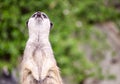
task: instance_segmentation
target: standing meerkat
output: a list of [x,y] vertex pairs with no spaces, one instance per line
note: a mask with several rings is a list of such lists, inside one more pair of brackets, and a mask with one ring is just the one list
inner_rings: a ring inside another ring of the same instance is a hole
[[26,47],[25,47],[23,59],[21,65],[21,84],[62,84],[62,80],[60,76],[59,69],[57,66],[56,61],[54,57],[50,42],[49,41],[49,35],[50,29],[52,26],[52,24],[48,17],[45,13],[41,12],[37,11],[39,12],[34,13],[29,19],[27,23],[28,28],[29,32],[29,38],[26,44]]

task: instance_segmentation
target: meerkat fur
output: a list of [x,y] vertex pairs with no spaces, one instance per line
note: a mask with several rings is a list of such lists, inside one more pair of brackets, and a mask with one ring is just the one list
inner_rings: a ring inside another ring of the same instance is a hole
[[26,44],[26,46],[24,52],[23,59],[21,65],[21,84],[62,84],[62,80],[60,76],[59,68],[57,66],[56,61],[54,57],[50,42],[49,41],[49,36],[50,30],[52,26],[52,24],[48,17],[45,13],[41,12],[37,11],[39,12],[34,13],[29,19],[27,23],[28,28],[29,32],[29,38]]

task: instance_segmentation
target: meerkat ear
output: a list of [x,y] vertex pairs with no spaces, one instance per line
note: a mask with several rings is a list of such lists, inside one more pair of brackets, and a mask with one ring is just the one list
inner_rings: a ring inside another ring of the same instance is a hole
[[50,29],[54,28],[53,27],[53,23],[51,21],[50,23]]
[[26,21],[26,25],[28,25],[28,21]]
[[28,28],[28,21],[26,21],[26,25]]

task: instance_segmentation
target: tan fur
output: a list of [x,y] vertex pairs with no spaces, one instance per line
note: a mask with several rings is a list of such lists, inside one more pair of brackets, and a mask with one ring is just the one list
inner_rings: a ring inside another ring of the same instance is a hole
[[[21,68],[21,84],[62,84],[62,80],[60,76],[59,70],[56,63],[53,53],[49,40],[45,38],[45,39],[42,38],[42,34],[38,36],[37,34],[35,37],[37,39],[35,39],[31,36],[27,42],[24,52],[23,61],[22,59]],[[30,28],[29,31],[31,31]],[[44,38],[44,35],[43,36]]]

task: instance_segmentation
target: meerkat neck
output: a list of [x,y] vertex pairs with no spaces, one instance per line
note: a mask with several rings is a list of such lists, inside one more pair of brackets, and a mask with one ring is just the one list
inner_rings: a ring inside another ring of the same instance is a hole
[[34,33],[33,32],[29,34],[29,38],[27,43],[29,47],[29,45],[37,46],[41,46],[42,49],[46,49],[51,51],[52,53],[51,43],[50,45],[49,38],[49,33],[42,33],[38,32]]

